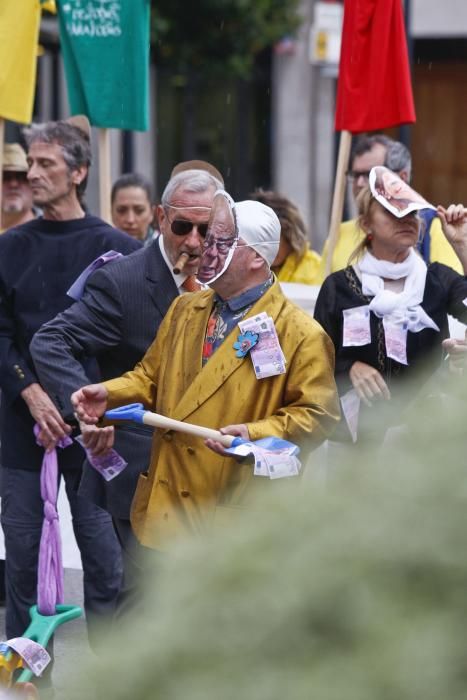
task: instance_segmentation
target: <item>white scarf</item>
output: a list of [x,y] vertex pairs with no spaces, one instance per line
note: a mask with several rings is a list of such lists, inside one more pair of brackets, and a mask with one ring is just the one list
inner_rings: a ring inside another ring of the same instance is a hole
[[[427,272],[427,268],[423,260],[411,249],[407,258],[402,263],[394,263],[376,258],[367,251],[359,263],[359,268],[362,275],[362,290],[365,295],[374,297],[369,305],[370,309],[379,317],[398,324],[407,324],[407,329],[412,332],[418,332],[427,327],[439,331],[439,328],[420,305],[423,299]],[[403,291],[398,294],[384,288],[384,279],[398,280],[405,278]]]

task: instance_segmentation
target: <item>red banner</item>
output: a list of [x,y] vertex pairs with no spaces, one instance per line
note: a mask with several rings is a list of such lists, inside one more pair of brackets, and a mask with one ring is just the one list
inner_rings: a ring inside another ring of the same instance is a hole
[[353,133],[372,131],[415,121],[415,114],[402,6],[402,0],[344,0],[344,18],[338,83],[335,128],[339,131],[347,130]]

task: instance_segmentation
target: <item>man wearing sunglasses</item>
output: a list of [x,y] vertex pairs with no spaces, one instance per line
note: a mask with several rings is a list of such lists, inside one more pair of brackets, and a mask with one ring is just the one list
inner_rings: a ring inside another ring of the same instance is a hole
[[[173,268],[182,253],[188,255],[182,273],[174,275],[175,284],[179,290],[183,287],[185,280],[196,276],[202,251],[202,243],[205,238],[214,194],[212,187],[206,188],[207,181],[214,176],[205,171],[197,184],[193,180],[192,187],[198,189],[197,193],[179,185],[186,177],[186,171],[180,171],[169,182],[162,196],[157,212],[161,237],[159,242],[162,255],[168,267]],[[220,184],[220,178],[214,178]],[[210,183],[214,185],[214,179]]]
[[9,143],[4,145],[3,155],[2,196],[2,208],[1,231],[26,223],[36,217],[33,210],[32,192],[27,179],[28,166],[24,149],[17,143]]
[[[40,329],[32,341],[31,352],[41,381],[66,420],[73,418],[73,409],[70,402],[71,393],[90,381],[79,361],[85,356],[97,358],[103,380],[131,370],[142,357],[152,341],[172,301],[181,294],[191,289],[196,275],[215,191],[223,186],[222,177],[213,166],[202,161],[189,161],[176,166],[164,191],[158,211],[160,234],[152,243],[134,254],[108,264],[89,277],[84,294],[79,301]],[[129,464],[116,478],[108,482],[86,462],[84,468],[79,493],[111,513],[123,553],[124,583],[118,613],[131,609],[135,591],[135,579],[138,569],[134,553],[138,548],[130,526],[130,508],[140,472],[148,469],[152,432],[145,427],[126,426],[85,429],[83,435],[88,446],[95,454],[104,451],[112,445]],[[183,251],[188,257],[182,272],[175,274],[172,269]]]

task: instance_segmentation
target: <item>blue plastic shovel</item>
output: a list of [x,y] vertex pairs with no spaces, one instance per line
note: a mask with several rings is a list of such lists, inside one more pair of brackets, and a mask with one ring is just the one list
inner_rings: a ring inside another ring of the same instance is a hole
[[276,451],[295,448],[295,453],[298,453],[298,447],[293,443],[273,436],[260,439],[256,441],[248,441],[241,438],[223,434],[217,430],[188,423],[169,418],[160,414],[145,410],[142,404],[138,403],[134,403],[107,411],[104,417],[109,420],[126,420],[144,424],[163,429],[187,433],[205,439],[213,439],[221,443],[225,448],[236,447],[242,444],[249,443],[270,451]]

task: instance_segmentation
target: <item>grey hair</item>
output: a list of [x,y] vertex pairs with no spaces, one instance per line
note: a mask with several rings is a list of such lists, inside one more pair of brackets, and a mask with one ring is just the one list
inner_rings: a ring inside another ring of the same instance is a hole
[[[78,127],[65,121],[52,121],[40,124],[31,124],[31,126],[23,130],[24,137],[28,148],[34,143],[39,142],[59,145],[62,151],[63,157],[67,165],[70,172],[84,166],[89,169],[92,161],[92,156],[90,140],[85,132]],[[78,198],[81,201],[85,191],[87,183],[87,173],[85,178],[77,185],[76,190]]]
[[350,159],[351,167],[353,167],[353,162],[355,158],[364,154],[372,150],[375,145],[378,144],[384,146],[387,150],[393,141],[390,137],[379,133],[370,136],[365,134],[358,136],[353,144]]
[[215,177],[206,171],[202,170],[193,169],[180,172],[170,179],[164,190],[161,200],[162,206],[165,207],[169,205],[176,190],[180,188],[191,193],[202,193],[210,189],[224,189],[223,183]]
[[387,145],[387,149],[385,161],[385,166],[394,172],[399,173],[402,171],[406,171],[410,182],[412,164],[410,151],[402,142],[391,140],[391,143]]
[[351,166],[356,157],[371,151],[376,144],[380,144],[386,148],[386,153],[384,165],[394,172],[399,173],[402,171],[407,171],[409,181],[410,181],[412,164],[410,151],[404,144],[389,137],[384,134],[377,133],[370,136],[365,134],[358,136],[353,145],[350,160]]

